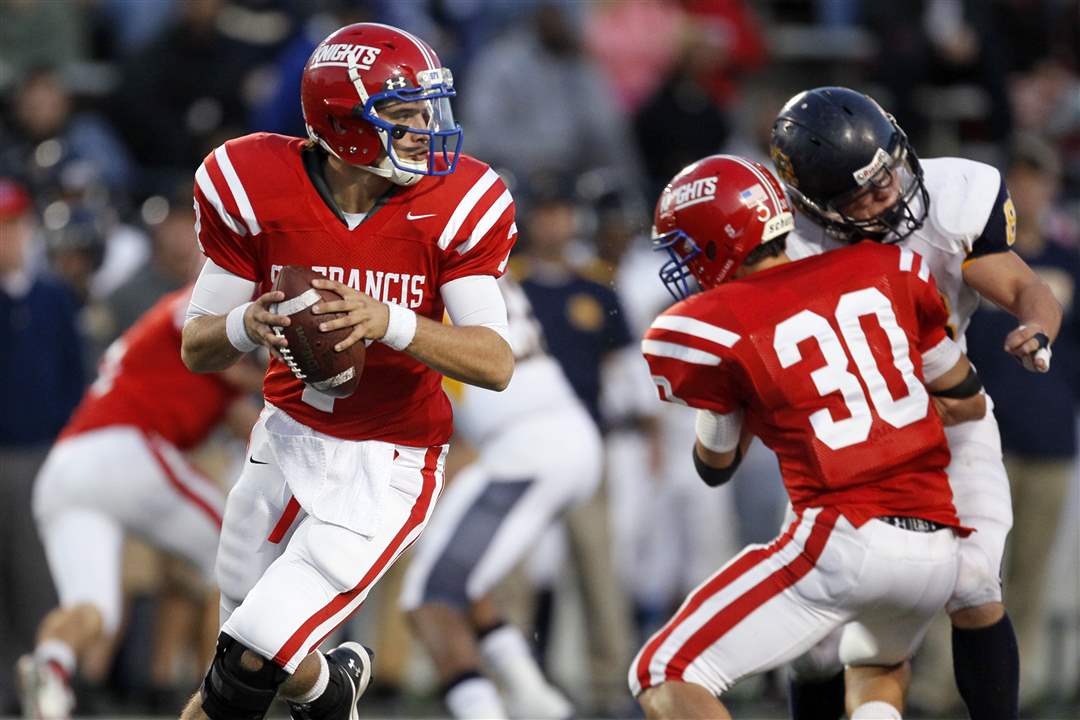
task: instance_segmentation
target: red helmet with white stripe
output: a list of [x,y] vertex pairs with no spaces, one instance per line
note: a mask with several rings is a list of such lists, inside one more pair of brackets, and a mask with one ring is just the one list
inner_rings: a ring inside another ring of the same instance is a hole
[[377,23],[357,23],[337,30],[322,41],[309,58],[303,72],[301,91],[302,110],[309,136],[331,154],[351,164],[360,166],[404,186],[414,183],[424,175],[443,175],[454,171],[461,145],[462,129],[454,122],[449,99],[455,96],[451,71],[442,67],[437,55],[426,42],[403,30]]
[[762,244],[784,236],[794,228],[794,218],[783,188],[767,168],[759,163],[732,155],[714,155],[695,162],[682,170],[666,186],[656,206],[654,218],[653,241],[656,250],[665,250],[671,258],[660,270],[661,280],[676,299],[683,299],[692,293],[688,278],[693,275],[701,289],[710,289],[731,278],[750,252]]

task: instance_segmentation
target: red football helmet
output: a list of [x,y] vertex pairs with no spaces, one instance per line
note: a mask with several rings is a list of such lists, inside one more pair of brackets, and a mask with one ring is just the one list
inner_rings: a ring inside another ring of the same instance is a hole
[[667,185],[657,204],[654,217],[653,240],[656,250],[665,250],[671,258],[660,270],[661,279],[677,301],[693,293],[688,280],[691,274],[702,289],[710,289],[729,279],[741,265],[750,252],[760,245],[783,236],[794,228],[794,219],[789,202],[782,187],[767,168],[759,163],[732,155],[714,155],[695,162],[682,170]]
[[[449,99],[455,96],[451,71],[442,67],[437,55],[426,42],[403,30],[377,23],[360,23],[342,27],[323,40],[311,55],[303,71],[300,101],[309,137],[334,156],[405,186],[414,183],[424,175],[444,175],[454,171],[462,141],[462,130],[453,120]],[[403,151],[417,156],[412,160],[401,155]],[[406,137],[411,143],[399,144]]]

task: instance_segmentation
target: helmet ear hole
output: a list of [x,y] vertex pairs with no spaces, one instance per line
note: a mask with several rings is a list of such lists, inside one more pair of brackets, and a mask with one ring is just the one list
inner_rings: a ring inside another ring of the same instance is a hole
[[707,259],[711,262],[715,261],[717,256],[717,246],[715,241],[710,240],[707,244],[704,250]]

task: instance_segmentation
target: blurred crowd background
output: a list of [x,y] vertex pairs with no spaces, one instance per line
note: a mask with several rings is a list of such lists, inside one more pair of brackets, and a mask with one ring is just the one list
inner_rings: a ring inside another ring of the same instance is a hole
[[[765,161],[771,120],[786,98],[803,88],[836,83],[869,92],[896,116],[922,157],[956,155],[988,162],[1005,172],[1019,215],[1016,251],[1047,279],[1066,310],[1049,375],[1026,375],[1000,348],[1013,319],[992,307],[981,308],[969,334],[969,350],[994,398],[1011,475],[1016,516],[1005,573],[1006,600],[1021,639],[1025,707],[1037,717],[1076,717],[1080,711],[1080,483],[1076,470],[1080,327],[1074,299],[1080,269],[1080,0],[580,0],[0,0],[0,338],[0,599],[0,716],[14,712],[9,671],[48,605],[22,586],[14,527],[29,523],[28,495],[2,487],[32,473],[79,399],[109,344],[161,296],[192,281],[203,260],[193,239],[192,174],[206,153],[226,139],[257,131],[304,135],[298,99],[301,68],[319,40],[339,25],[360,21],[389,22],[429,40],[455,75],[454,111],[465,130],[464,150],[496,166],[514,188],[522,236],[513,262],[559,361],[607,435],[606,485],[522,575],[541,591],[522,604],[521,621],[532,626],[551,673],[590,714],[632,714],[624,672],[643,635],[663,621],[688,589],[748,541],[767,541],[778,529],[784,501],[773,460],[759,452],[728,489],[709,491],[692,476],[687,423],[644,397],[632,361],[642,329],[668,301],[647,242],[652,204],[664,182],[689,161],[720,151]],[[190,640],[214,622],[213,602],[189,571],[132,540],[126,565],[127,612],[122,638],[99,651],[79,682],[86,714],[170,714],[203,674],[206,645]],[[392,575],[351,631],[379,644],[377,696],[387,714],[441,714],[424,703],[434,684],[394,612]],[[913,716],[956,713],[947,638],[939,633],[916,663]],[[782,708],[782,678],[775,675],[736,689],[736,705],[767,715]],[[206,470],[228,484],[240,447],[222,436],[196,455]],[[18,307],[28,293],[53,305],[54,327],[25,328]]]

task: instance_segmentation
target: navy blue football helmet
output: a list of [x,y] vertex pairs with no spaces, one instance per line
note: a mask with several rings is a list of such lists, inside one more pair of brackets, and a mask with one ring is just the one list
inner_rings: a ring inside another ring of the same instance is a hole
[[[821,87],[798,93],[784,105],[773,124],[770,147],[773,162],[795,205],[834,237],[850,242],[867,239],[896,243],[922,227],[928,213],[930,198],[923,180],[923,171],[916,154],[896,120],[867,95],[842,87]],[[890,186],[894,182],[900,183],[897,199],[889,208],[870,217],[856,218],[845,212],[867,194]]]

